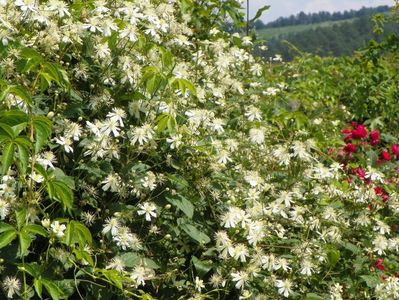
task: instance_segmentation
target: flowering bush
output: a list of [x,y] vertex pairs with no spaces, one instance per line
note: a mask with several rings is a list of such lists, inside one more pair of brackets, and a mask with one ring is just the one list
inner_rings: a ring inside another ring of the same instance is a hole
[[[291,89],[280,77],[266,81],[271,65],[251,56],[252,42],[250,38],[227,34],[221,29],[226,16],[240,22],[239,1],[105,1],[16,0],[0,1],[1,39],[0,56],[1,88],[0,132],[1,148],[0,249],[3,296],[18,299],[50,297],[54,299],[189,299],[266,299],[270,298],[321,299],[370,298],[391,299],[398,296],[396,218],[398,203],[395,191],[396,159],[399,155],[399,147],[393,137],[368,131],[363,125],[355,124],[344,132],[345,142],[337,140],[339,119],[315,118],[309,102],[284,104],[283,98]],[[333,147],[340,143],[346,145],[325,154],[326,145]]]

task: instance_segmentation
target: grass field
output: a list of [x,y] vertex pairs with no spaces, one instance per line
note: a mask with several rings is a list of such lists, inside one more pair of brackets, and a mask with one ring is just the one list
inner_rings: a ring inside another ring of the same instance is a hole
[[258,30],[258,32],[259,36],[265,39],[269,39],[274,37],[283,36],[291,33],[295,33],[304,31],[321,27],[327,27],[335,25],[339,25],[345,23],[349,23],[354,21],[358,18],[353,18],[351,19],[342,20],[336,21],[329,21],[315,24],[299,25],[288,26],[272,28],[266,28]]

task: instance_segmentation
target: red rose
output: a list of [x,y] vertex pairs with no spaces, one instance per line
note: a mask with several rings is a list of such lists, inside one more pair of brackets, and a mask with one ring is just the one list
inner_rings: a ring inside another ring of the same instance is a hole
[[[352,144],[353,143],[349,143],[344,147],[344,151],[348,153],[349,154],[351,154],[356,151],[356,145]],[[398,149],[399,151],[399,148]]]
[[382,195],[383,202],[387,202],[389,199],[389,195],[385,194]]
[[365,138],[366,137],[368,132],[367,131],[364,125],[359,125],[355,128],[357,129],[352,130],[352,137],[355,139],[361,138]]
[[382,271],[386,269],[385,268],[383,259],[379,258],[375,263],[375,267],[380,270]]
[[374,190],[377,196],[378,194],[380,196],[384,194],[384,192],[383,188],[379,187],[374,187]]
[[386,161],[390,161],[391,159],[389,152],[388,152],[385,150],[383,150],[381,154],[382,159]]
[[342,133],[346,135],[352,134],[351,133],[351,129],[345,128],[341,130]]
[[387,202],[389,200],[389,196],[382,187],[374,187],[374,190],[377,196],[378,195],[383,201],[383,202]]
[[370,134],[370,143],[371,145],[375,145],[379,143],[380,135],[378,131],[379,130],[373,130]]
[[394,155],[398,158],[399,158],[399,145],[391,145],[391,149]]
[[352,137],[351,131],[353,130],[349,129],[346,128],[341,131],[345,136],[344,139],[345,142],[349,142],[352,138]]
[[356,170],[356,174],[359,178],[364,179],[366,175],[364,171],[360,165]]

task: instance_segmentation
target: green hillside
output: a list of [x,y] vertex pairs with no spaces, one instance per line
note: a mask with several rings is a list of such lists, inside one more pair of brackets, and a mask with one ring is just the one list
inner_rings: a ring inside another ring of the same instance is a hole
[[321,22],[316,24],[288,26],[264,29],[258,30],[258,37],[265,40],[269,50],[262,55],[269,57],[279,54],[286,60],[291,60],[301,52],[305,52],[315,54],[322,56],[332,56],[336,57],[346,55],[351,55],[357,50],[367,45],[371,40],[375,40],[379,41],[384,36],[392,34],[399,34],[399,25],[391,22],[387,22],[383,35],[378,35],[373,32],[374,24],[371,16],[364,16],[346,20]]
[[257,30],[258,36],[263,39],[268,39],[280,37],[283,37],[289,34],[297,33],[314,29],[326,27],[330,27],[336,25],[341,25],[347,23],[352,23],[359,18],[351,18],[353,19],[334,21],[329,21],[313,24],[300,25],[286,26],[271,28],[264,28]]

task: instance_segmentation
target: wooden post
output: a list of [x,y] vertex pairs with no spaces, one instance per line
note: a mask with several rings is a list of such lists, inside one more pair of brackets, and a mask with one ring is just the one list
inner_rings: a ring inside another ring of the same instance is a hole
[[249,36],[249,0],[247,0],[247,18],[246,35]]

